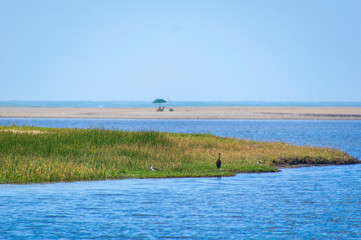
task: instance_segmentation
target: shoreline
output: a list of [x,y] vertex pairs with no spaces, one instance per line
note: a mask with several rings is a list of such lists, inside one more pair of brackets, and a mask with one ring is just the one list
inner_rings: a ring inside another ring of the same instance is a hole
[[361,120],[361,107],[175,107],[173,112],[169,112],[169,108],[165,108],[164,112],[157,112],[155,108],[93,108],[49,107],[0,107],[0,118],[72,118],[95,119],[219,119],[260,120]]

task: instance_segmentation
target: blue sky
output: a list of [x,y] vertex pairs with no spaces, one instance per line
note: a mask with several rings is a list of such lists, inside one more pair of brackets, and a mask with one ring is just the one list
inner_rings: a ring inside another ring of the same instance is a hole
[[216,100],[233,101],[361,101],[361,1],[303,0],[268,1],[248,0],[226,1],[169,0],[163,1],[101,0],[0,0],[0,100],[88,100],[97,101],[120,100],[151,100],[160,97],[181,101],[212,101]]

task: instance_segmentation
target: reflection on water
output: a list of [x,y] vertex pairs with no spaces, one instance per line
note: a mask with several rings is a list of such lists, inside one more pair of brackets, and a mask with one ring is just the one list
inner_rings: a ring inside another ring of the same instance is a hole
[[[360,165],[316,167],[293,169],[284,169],[278,173],[252,174],[240,174],[235,177],[223,178],[149,179],[136,179],[84,182],[20,185],[0,185],[0,239],[95,239],[157,239],[161,238],[204,239],[361,239],[361,163]],[[225,136],[270,141],[283,141],[300,145],[317,145],[341,148],[354,156],[360,158],[361,140],[361,121],[233,121],[141,120],[126,120],[0,119],[0,125],[11,124],[15,121],[19,125],[29,125],[57,127],[77,127],[81,128],[98,127],[111,129],[195,132],[205,132]]]

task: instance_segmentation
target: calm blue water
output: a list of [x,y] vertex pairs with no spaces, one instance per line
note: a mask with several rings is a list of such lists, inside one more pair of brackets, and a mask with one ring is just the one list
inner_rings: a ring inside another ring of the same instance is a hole
[[[0,185],[0,239],[158,239],[162,238],[201,239],[361,239],[361,163],[360,165],[316,167],[292,169],[284,169],[278,173],[254,174],[240,174],[235,177],[223,178],[151,179],[135,179],[104,181],[24,185]],[[194,133],[195,132],[208,133],[224,136],[269,141],[282,141],[299,145],[311,145],[335,147],[346,151],[355,157],[361,159],[361,121],[296,121],[208,120],[88,120],[56,119],[0,119],[0,126],[9,124],[55,127],[99,128],[126,130],[151,130]]]

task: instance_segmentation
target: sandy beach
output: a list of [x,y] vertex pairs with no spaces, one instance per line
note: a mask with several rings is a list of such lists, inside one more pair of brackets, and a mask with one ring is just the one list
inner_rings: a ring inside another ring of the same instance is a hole
[[85,118],[108,119],[286,119],[319,120],[361,120],[361,107],[176,107],[172,112],[167,108],[162,112],[157,112],[155,108],[57,108],[35,107],[0,107],[0,118]]

